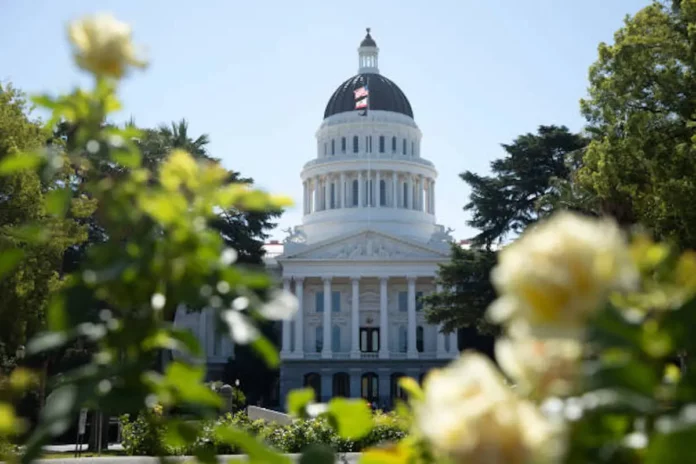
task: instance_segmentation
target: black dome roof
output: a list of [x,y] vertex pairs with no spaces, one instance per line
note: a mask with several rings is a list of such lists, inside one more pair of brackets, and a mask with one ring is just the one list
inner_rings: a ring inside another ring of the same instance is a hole
[[355,104],[354,91],[366,84],[369,92],[369,109],[396,112],[413,118],[413,112],[410,103],[400,88],[389,79],[379,74],[371,73],[366,73],[353,76],[340,85],[331,97],[325,109],[324,118],[341,113],[355,111]]

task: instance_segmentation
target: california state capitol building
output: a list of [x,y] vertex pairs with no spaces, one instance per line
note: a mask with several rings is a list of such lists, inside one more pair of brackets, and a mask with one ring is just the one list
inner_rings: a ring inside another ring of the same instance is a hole
[[[286,239],[266,245],[266,265],[288,291],[296,295],[300,309],[292,321],[283,321],[279,393],[281,400],[293,389],[311,386],[322,401],[335,396],[362,397],[385,408],[392,405],[395,398],[404,396],[396,381],[405,375],[419,381],[429,369],[443,365],[459,354],[456,333],[442,334],[437,326],[426,323],[420,298],[438,290],[435,279],[439,264],[449,262],[452,231],[437,223],[435,203],[438,173],[433,163],[421,155],[421,134],[408,98],[396,84],[379,72],[379,48],[368,30],[358,49],[358,73],[340,84],[328,101],[316,137],[316,155],[306,162],[300,174],[303,189],[302,224],[286,230]],[[213,315],[205,311],[201,313],[177,313],[177,325],[190,327],[204,346],[209,367],[219,366],[235,353],[231,342],[215,335]]]

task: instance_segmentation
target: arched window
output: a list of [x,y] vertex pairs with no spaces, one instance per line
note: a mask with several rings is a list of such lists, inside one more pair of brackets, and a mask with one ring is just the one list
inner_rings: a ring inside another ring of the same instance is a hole
[[391,400],[393,405],[397,399],[406,400],[407,396],[406,391],[401,388],[399,384],[399,379],[406,376],[402,373],[394,373],[390,375],[391,393]]
[[321,352],[323,348],[323,327],[319,326],[315,328],[316,351],[317,352]]
[[407,140],[405,139],[403,139],[402,154],[405,155],[407,154]]
[[359,183],[357,179],[352,181],[352,202],[353,206],[358,206],[359,194]]
[[395,153],[396,153],[397,149],[397,140],[396,136],[393,136],[392,139],[392,152]]
[[407,344],[408,346],[407,337],[407,330],[405,326],[401,325],[400,327],[399,325],[398,339],[399,347],[398,345],[399,352],[405,353],[407,350]]
[[384,180],[380,180],[380,187],[379,185],[380,191],[380,206],[386,206],[386,181]]
[[371,402],[379,400],[378,377],[375,373],[370,373],[362,374],[361,381],[361,397]]
[[409,205],[408,204],[408,185],[405,181],[403,184],[403,208],[408,209]]
[[423,352],[424,350],[424,329],[421,325],[416,328],[416,348],[418,352]]
[[350,376],[346,373],[337,373],[333,375],[333,387],[332,389],[333,397],[350,397]]
[[341,350],[341,330],[339,326],[335,324],[332,328],[332,351],[335,352],[340,352]]
[[346,148],[347,144],[346,137],[342,137],[341,142],[341,153],[345,153],[346,152]]
[[331,155],[335,155],[335,141],[333,138],[331,141]]
[[315,393],[315,397],[318,399],[321,399],[321,376],[317,373],[309,373],[304,376],[304,387],[308,387],[313,389]]
[[385,151],[385,138],[384,136],[380,136],[379,139],[379,151],[380,153],[384,153]]
[[357,135],[355,136],[353,136],[353,151],[354,153],[358,153],[359,149],[359,139]]

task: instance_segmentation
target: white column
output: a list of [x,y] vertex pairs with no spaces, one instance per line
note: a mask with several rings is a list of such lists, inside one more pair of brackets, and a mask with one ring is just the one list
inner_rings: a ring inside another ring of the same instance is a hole
[[392,207],[397,209],[398,205],[398,190],[399,192],[398,183],[398,176],[396,171],[393,171],[392,176],[392,192],[393,190]]
[[431,183],[431,189],[432,191],[431,196],[432,210],[432,214],[435,214],[435,180],[433,179]]
[[332,342],[331,338],[332,330],[331,324],[332,314],[331,302],[332,304],[331,289],[331,277],[323,277],[324,304],[323,325],[323,341],[322,358],[332,358]]
[[338,207],[341,208],[345,208],[346,206],[345,196],[346,190],[345,173],[341,171],[340,176],[340,185],[338,190],[340,190],[339,195],[339,202]]
[[376,180],[375,184],[376,192],[376,202],[375,206],[380,208],[381,202],[381,196],[380,181],[381,183],[380,175],[380,171],[376,171]]
[[[282,322],[282,346],[281,353],[284,357],[286,355],[290,352],[291,346],[291,326],[290,328],[291,321],[284,319]],[[289,292],[290,290],[290,278],[283,278],[283,287],[284,291]]]
[[330,180],[329,176],[325,176],[324,179],[324,210],[329,210],[330,208]]
[[[447,352],[445,348],[445,339],[446,335],[442,331],[442,323],[437,328],[438,332],[437,333],[437,346],[436,359],[442,359],[447,358]],[[441,284],[436,284],[436,293],[441,293],[443,289]]]
[[320,210],[320,181],[319,176],[315,177],[313,181],[314,185],[314,192],[313,199],[314,197],[313,211],[316,212]]
[[380,338],[379,359],[385,359],[389,358],[389,340],[388,333],[389,335],[388,316],[388,299],[387,290],[388,278],[383,276],[380,280]]
[[418,211],[423,211],[423,176],[419,174],[417,181],[417,197],[416,206]]
[[416,348],[416,332],[417,328],[416,313],[416,293],[415,291],[416,277],[407,277],[408,287],[408,296],[407,317],[408,325],[407,340],[408,344],[407,349],[407,357],[410,359],[414,359],[418,358],[418,352]]
[[351,316],[351,358],[356,359],[360,359],[360,346],[359,323],[360,325],[359,316],[359,278],[355,278],[351,279],[352,287]]
[[295,319],[295,327],[294,354],[298,357],[303,357],[304,341],[304,329],[303,322],[304,310],[303,303],[304,291],[303,286],[304,278],[300,277],[295,277],[295,292],[298,304],[298,312]]
[[358,207],[361,208],[363,207],[364,195],[364,185],[362,171],[358,171]]
[[409,209],[414,209],[413,202],[413,176],[409,174],[407,180],[407,186],[408,184],[407,193],[407,197],[406,208]]

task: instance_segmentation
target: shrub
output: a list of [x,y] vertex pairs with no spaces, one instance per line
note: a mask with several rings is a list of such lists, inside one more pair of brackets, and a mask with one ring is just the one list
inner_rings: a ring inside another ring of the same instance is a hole
[[173,454],[165,444],[164,438],[165,434],[165,427],[160,423],[157,411],[153,412],[148,410],[140,412],[134,420],[131,420],[129,415],[121,416],[120,421],[122,428],[122,446],[127,455],[148,455],[152,456]]

